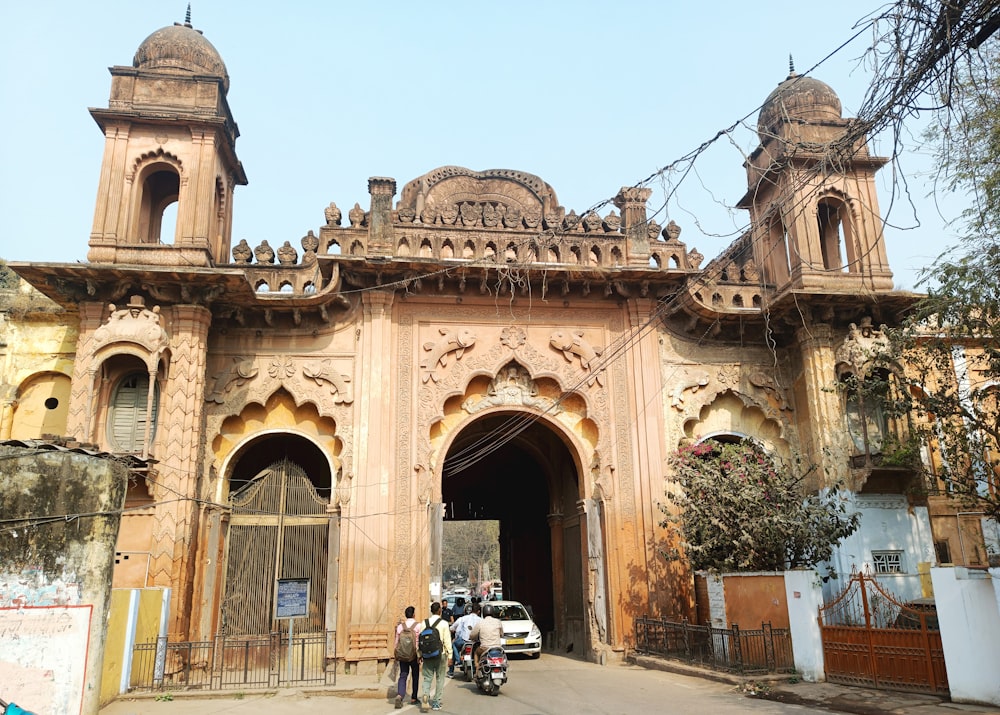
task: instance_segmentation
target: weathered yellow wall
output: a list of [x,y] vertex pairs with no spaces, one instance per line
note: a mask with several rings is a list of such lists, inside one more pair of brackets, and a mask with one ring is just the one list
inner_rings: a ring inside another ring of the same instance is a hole
[[119,693],[124,656],[124,650],[129,618],[129,605],[132,593],[132,589],[114,589],[112,590],[101,682],[100,702],[102,706],[114,700]]
[[[32,439],[45,434],[65,435],[69,400],[69,377],[72,373],[79,324],[75,316],[66,312],[22,282],[17,290],[3,297],[7,310],[0,320],[0,343],[7,343],[0,351],[0,438]],[[44,402],[51,396],[59,401],[54,410],[46,408]]]

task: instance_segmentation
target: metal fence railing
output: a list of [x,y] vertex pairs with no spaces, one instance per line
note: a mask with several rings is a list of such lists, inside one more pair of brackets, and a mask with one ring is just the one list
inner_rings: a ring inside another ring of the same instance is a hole
[[764,622],[759,630],[742,630],[735,624],[727,629],[693,625],[685,621],[677,622],[641,616],[635,623],[636,651],[646,654],[668,656],[726,670],[747,674],[771,672],[795,672],[790,633],[788,629],[776,629]]
[[335,658],[335,631],[327,631],[293,636],[290,649],[288,635],[276,633],[258,636],[216,636],[215,640],[198,642],[170,642],[165,638],[134,645],[129,691],[145,691],[177,689],[232,690],[281,687],[308,684],[336,685],[336,669],[326,667],[328,660]]

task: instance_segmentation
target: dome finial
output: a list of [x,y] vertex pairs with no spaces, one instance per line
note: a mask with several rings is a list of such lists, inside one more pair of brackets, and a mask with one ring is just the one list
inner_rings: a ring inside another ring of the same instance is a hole
[[793,58],[791,52],[789,55],[789,74],[790,76],[795,75],[795,71]]
[[185,26],[191,28],[189,27],[193,27],[191,21],[191,5],[190,1],[187,5],[185,20]]

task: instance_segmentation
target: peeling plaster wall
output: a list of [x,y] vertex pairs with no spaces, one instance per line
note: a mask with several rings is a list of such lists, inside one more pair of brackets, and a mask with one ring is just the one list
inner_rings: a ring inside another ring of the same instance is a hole
[[0,445],[0,550],[0,696],[38,713],[96,715],[99,707],[98,698],[105,631],[115,547],[127,481],[127,468],[118,462],[73,452],[36,450]]

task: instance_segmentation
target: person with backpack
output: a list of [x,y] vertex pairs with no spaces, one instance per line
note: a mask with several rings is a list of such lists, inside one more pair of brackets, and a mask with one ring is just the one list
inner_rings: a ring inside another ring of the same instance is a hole
[[405,621],[398,623],[396,627],[394,650],[394,658],[399,662],[399,676],[395,701],[395,709],[401,709],[406,692],[406,684],[408,676],[412,675],[412,695],[411,704],[419,704],[418,694],[420,665],[417,644],[421,627],[420,623],[414,618],[415,606],[408,606],[405,610]]
[[[420,706],[421,713],[427,712],[428,706],[435,710],[442,710],[442,697],[447,668],[452,663],[452,642],[448,624],[441,616],[441,604],[435,601],[431,606],[431,616],[421,623],[418,639],[418,648],[423,666],[423,694]],[[432,681],[436,678],[433,698],[431,692]]]

